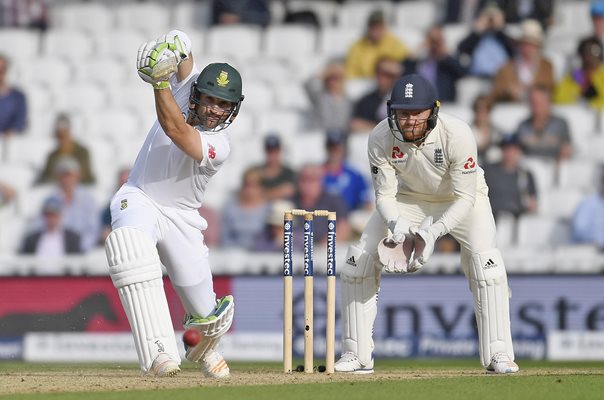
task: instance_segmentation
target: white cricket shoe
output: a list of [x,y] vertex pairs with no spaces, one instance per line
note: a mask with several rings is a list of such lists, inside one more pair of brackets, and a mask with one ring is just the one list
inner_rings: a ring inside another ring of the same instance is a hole
[[200,362],[201,366],[201,369],[205,377],[220,379],[230,377],[230,371],[228,366],[222,355],[219,354],[216,350],[212,349],[207,352],[204,357]]
[[499,352],[492,356],[490,365],[486,368],[488,373],[503,374],[515,373],[519,371],[519,367],[507,354]]
[[174,376],[180,372],[179,364],[171,358],[167,353],[160,353],[154,360],[151,367],[149,373],[154,375],[157,377],[169,377]]
[[363,365],[357,355],[351,352],[345,352],[341,357],[335,364],[335,372],[341,372],[359,374],[370,374],[374,372],[373,368],[374,364],[373,357],[368,365]]

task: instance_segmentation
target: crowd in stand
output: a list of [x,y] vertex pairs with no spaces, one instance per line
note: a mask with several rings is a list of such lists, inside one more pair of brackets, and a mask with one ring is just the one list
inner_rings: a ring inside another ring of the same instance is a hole
[[[455,52],[447,48],[442,26],[433,26],[426,30],[423,49],[414,52],[389,29],[387,16],[379,10],[369,13],[364,34],[348,50],[345,58],[331,60],[304,84],[311,108],[313,123],[324,132],[325,159],[323,163],[305,165],[297,170],[292,169],[282,155],[282,135],[264,131],[264,163],[247,167],[241,177],[241,184],[220,209],[203,208],[200,212],[206,219],[220,222],[211,224],[204,237],[210,246],[239,247],[254,251],[282,251],[282,211],[293,208],[324,209],[338,212],[338,239],[347,240],[359,234],[373,206],[371,183],[366,175],[349,164],[348,141],[354,135],[365,135],[386,116],[385,102],[395,81],[404,73],[418,73],[433,83],[443,103],[457,101],[457,80],[470,76],[483,80],[488,90],[478,94],[473,103],[471,124],[477,139],[480,164],[485,171],[495,218],[511,214],[514,218],[538,212],[539,187],[533,174],[522,162],[525,157],[551,161],[555,168],[566,160],[573,158],[576,151],[568,121],[554,111],[553,105],[580,104],[599,112],[604,104],[604,1],[591,1],[593,34],[577,43],[577,57],[580,62],[556,81],[553,64],[542,51],[548,30],[552,24],[555,2],[545,0],[525,1],[443,0],[442,23],[472,23],[471,33],[460,41]],[[36,184],[51,184],[56,188],[43,203],[39,216],[29,225],[19,252],[47,257],[86,252],[102,243],[111,224],[104,204],[97,204],[88,190],[102,171],[93,171],[90,160],[91,149],[74,140],[70,114],[61,114],[56,118],[54,132],[57,144],[38,173]],[[25,95],[7,80],[10,65],[9,54],[0,55],[0,141],[24,132],[27,121],[38,117],[28,113]],[[574,242],[594,244],[604,251],[604,174],[602,169],[596,190],[582,201],[571,220],[571,238]],[[214,24],[249,23],[265,26],[271,23],[270,6],[262,0],[236,2],[223,0],[214,2]],[[523,103],[531,114],[511,132],[494,125],[491,112],[500,103]],[[39,0],[35,18],[10,19],[11,12],[28,12],[17,8],[16,1],[5,1],[1,16],[5,25],[45,29],[47,3]],[[350,98],[346,90],[346,81],[371,78],[375,86],[357,99]],[[9,184],[0,181],[0,207],[15,200],[16,192]],[[316,23],[311,14],[297,12],[288,16],[292,22]],[[519,32],[512,38],[506,31],[506,22],[518,24]],[[445,238],[439,246],[440,251],[457,251]],[[319,223],[315,230],[315,238],[320,241],[327,234]],[[127,180],[128,169],[121,169],[118,178],[118,187]]]

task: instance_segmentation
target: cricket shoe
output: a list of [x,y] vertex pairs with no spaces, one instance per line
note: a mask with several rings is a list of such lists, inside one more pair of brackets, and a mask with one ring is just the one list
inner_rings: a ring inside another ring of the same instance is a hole
[[206,377],[218,379],[228,378],[230,375],[230,371],[228,366],[222,355],[221,355],[215,350],[213,349],[208,351],[200,362],[202,372]]
[[169,377],[174,376],[180,372],[179,364],[171,358],[167,353],[160,353],[154,360],[151,367],[149,373],[154,375],[157,377]]
[[374,372],[373,365],[374,367],[374,362],[373,357],[368,365],[363,365],[357,355],[351,352],[345,352],[341,357],[335,364],[335,372],[341,372],[359,374],[370,374]]
[[490,365],[487,368],[487,373],[500,374],[504,374],[515,373],[519,371],[519,367],[506,353],[499,352],[492,356]]

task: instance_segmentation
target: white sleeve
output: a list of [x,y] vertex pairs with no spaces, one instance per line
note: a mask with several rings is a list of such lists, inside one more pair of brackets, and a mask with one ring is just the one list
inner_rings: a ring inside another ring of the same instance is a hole
[[389,162],[385,151],[375,130],[370,134],[368,144],[368,155],[371,171],[372,180],[375,193],[376,203],[376,208],[386,223],[397,220],[399,215],[396,197],[398,190],[398,182],[395,169]]
[[230,146],[227,140],[221,135],[202,135],[200,132],[202,147],[202,151],[203,157],[200,163],[200,167],[214,170],[218,170],[227,158],[230,152]]
[[449,232],[462,221],[474,205],[476,193],[478,164],[477,163],[477,147],[475,139],[470,127],[466,124],[455,126],[455,132],[453,132],[454,139],[449,141],[448,146],[449,172],[452,183],[453,192],[455,199],[451,205],[443,214],[439,220],[445,225],[447,232]]

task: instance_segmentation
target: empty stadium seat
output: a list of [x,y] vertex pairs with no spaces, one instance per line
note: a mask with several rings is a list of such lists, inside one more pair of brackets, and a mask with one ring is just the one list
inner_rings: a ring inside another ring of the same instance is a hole
[[308,26],[300,25],[279,25],[275,26],[270,26],[266,28],[264,38],[264,51],[266,55],[276,58],[282,58],[289,59],[294,64],[297,62],[304,62],[315,55],[317,48],[317,35],[314,29]]
[[[8,56],[12,59],[29,61],[33,58],[38,56],[40,51],[40,34],[36,31],[27,29],[7,28],[0,28],[0,43],[6,44],[10,44],[10,53],[6,54]],[[4,53],[7,50],[3,50]]]
[[569,234],[568,227],[564,222],[552,217],[548,217],[532,215],[524,215],[519,218],[517,227],[518,235],[518,246],[534,247],[536,249],[546,249],[550,247],[569,242]]
[[392,10],[393,4],[389,1],[377,0],[379,1],[363,2],[346,2],[340,6],[339,12],[337,16],[339,26],[366,27],[369,15],[375,10],[382,10],[388,22],[391,22],[393,14]]
[[315,132],[289,136],[285,138],[289,144],[287,148],[287,160],[292,168],[298,170],[303,166],[307,164],[320,164],[324,163],[326,159],[325,140],[325,134],[321,132]]
[[243,90],[245,95],[247,83],[254,81],[261,81],[270,86],[278,85],[284,82],[290,82],[295,79],[293,69],[286,60],[267,57],[259,57],[245,60],[245,67],[240,72],[244,81],[244,85]]
[[408,1],[397,3],[394,7],[394,21],[396,25],[417,28],[423,31],[427,30],[430,27],[436,22],[437,12],[435,2],[429,1],[419,1]]
[[[108,82],[118,85],[127,80],[127,72],[125,63],[117,59],[105,58],[98,60],[89,60],[73,64],[76,68],[76,80],[82,82],[94,82],[105,87]],[[134,75],[135,73],[134,61],[131,66],[130,70]]]
[[591,136],[596,129],[596,116],[594,111],[590,108],[582,104],[575,105],[553,105],[553,114],[564,118],[568,124],[571,136],[571,141],[574,142],[582,141]]
[[587,1],[557,1],[554,8],[553,27],[564,30],[564,31],[579,34],[582,36],[586,36],[591,33],[592,25],[590,14],[590,3]]
[[259,132],[269,132],[282,130],[297,136],[299,132],[300,132],[307,128],[308,123],[306,115],[302,112],[293,110],[277,109],[272,108],[258,114],[257,121],[257,128]]
[[74,62],[81,62],[91,56],[95,47],[93,38],[83,30],[67,29],[55,28],[57,29],[49,29],[44,35],[42,39],[42,54],[47,57],[60,57],[65,58]]
[[440,111],[451,115],[462,120],[468,124],[472,124],[473,120],[473,113],[472,109],[468,106],[463,105],[456,103],[443,103],[441,106]]
[[260,27],[252,25],[218,25],[208,29],[206,37],[206,48],[207,52],[216,55],[226,55],[241,58],[245,58],[256,57],[260,51],[261,47],[261,31]]
[[515,132],[519,124],[530,115],[530,111],[526,104],[518,103],[497,103],[492,110],[492,121],[495,126],[500,129],[506,134],[510,134]]
[[363,36],[363,29],[358,26],[325,26],[318,34],[319,42],[318,47],[320,52],[328,58],[344,58],[352,45]]
[[392,31],[398,38],[407,48],[411,54],[416,54],[419,50],[420,52],[423,45],[425,35],[423,31],[418,28],[411,26],[397,26],[392,28]]
[[170,12],[166,5],[149,2],[137,3],[126,3],[119,6],[115,7],[116,17],[116,24],[118,28],[122,28],[135,29],[141,31],[147,38],[154,38],[166,33],[170,30]]
[[93,112],[86,113],[84,116],[86,120],[87,132],[87,137],[101,138],[100,137],[110,138],[118,144],[121,139],[128,138],[135,138],[143,132],[146,133],[146,129],[140,125],[142,125],[139,117],[137,113],[124,108],[106,108]]
[[183,2],[173,6],[173,25],[179,29],[188,33],[190,29],[202,29],[210,26],[212,22],[212,12],[211,8],[212,6],[211,2],[198,2]]
[[280,108],[289,109],[308,112],[312,108],[306,91],[300,83],[294,82],[288,83],[285,82],[274,85],[275,100]]
[[57,107],[63,110],[73,112],[96,110],[100,110],[108,104],[108,95],[105,89],[105,85],[103,85],[91,82],[84,82],[82,83],[73,83],[55,92],[56,107]]
[[23,135],[13,137],[8,143],[5,143],[5,153],[7,156],[7,162],[18,165],[28,166],[39,171],[45,163],[46,157],[55,146],[54,140],[50,137],[30,137]]
[[531,172],[536,182],[537,190],[538,191],[537,196],[548,191],[554,184],[555,170],[555,163],[552,161],[548,161],[535,157],[524,157],[521,164]]
[[244,83],[243,92],[248,101],[244,100],[246,109],[261,111],[273,109],[272,108],[275,102],[274,99],[274,94],[267,84],[260,82],[252,82],[254,81]]
[[51,8],[51,13],[53,17],[55,25],[66,29],[85,30],[96,32],[107,32],[111,30],[115,22],[115,17],[111,9],[105,4],[101,2],[89,3],[72,4],[60,6],[55,6]]
[[[73,81],[75,72],[71,62],[65,59],[51,55],[43,57],[34,57],[27,63],[23,63],[19,65],[21,77],[20,78],[24,85],[32,85],[36,83],[42,83],[48,86],[64,86]],[[28,100],[37,101],[29,95]]]
[[471,28],[468,25],[461,23],[458,24],[447,24],[442,27],[443,31],[443,35],[447,46],[448,51],[453,55],[457,54],[458,44],[471,32]]
[[496,239],[497,247],[501,249],[505,249],[515,245],[516,239],[516,218],[512,215],[502,213],[502,215],[499,215],[496,224]]
[[591,273],[601,273],[603,265],[600,261],[597,247],[593,245],[564,245],[555,248],[553,256],[554,264],[554,272],[568,274]]
[[138,50],[141,44],[154,38],[146,37],[143,33],[134,29],[124,28],[111,30],[102,34],[94,35],[97,42],[97,47],[99,54],[107,56],[116,57],[123,62],[135,69]]
[[573,159],[569,160],[565,160],[558,165],[558,187],[565,189],[571,189],[588,190],[594,187],[596,180],[596,170],[595,165],[592,160],[578,159]]
[[540,215],[558,218],[568,219],[572,216],[581,200],[585,197],[585,194],[580,190],[569,187],[561,187],[559,188],[553,188],[544,193],[540,193],[538,197],[538,211]]
[[457,80],[456,85],[456,103],[472,107],[474,101],[478,95],[490,93],[491,81],[476,77],[468,76]]
[[376,85],[375,80],[371,79],[347,79],[345,82],[345,90],[348,97],[354,101],[358,100],[362,97],[375,89]]

